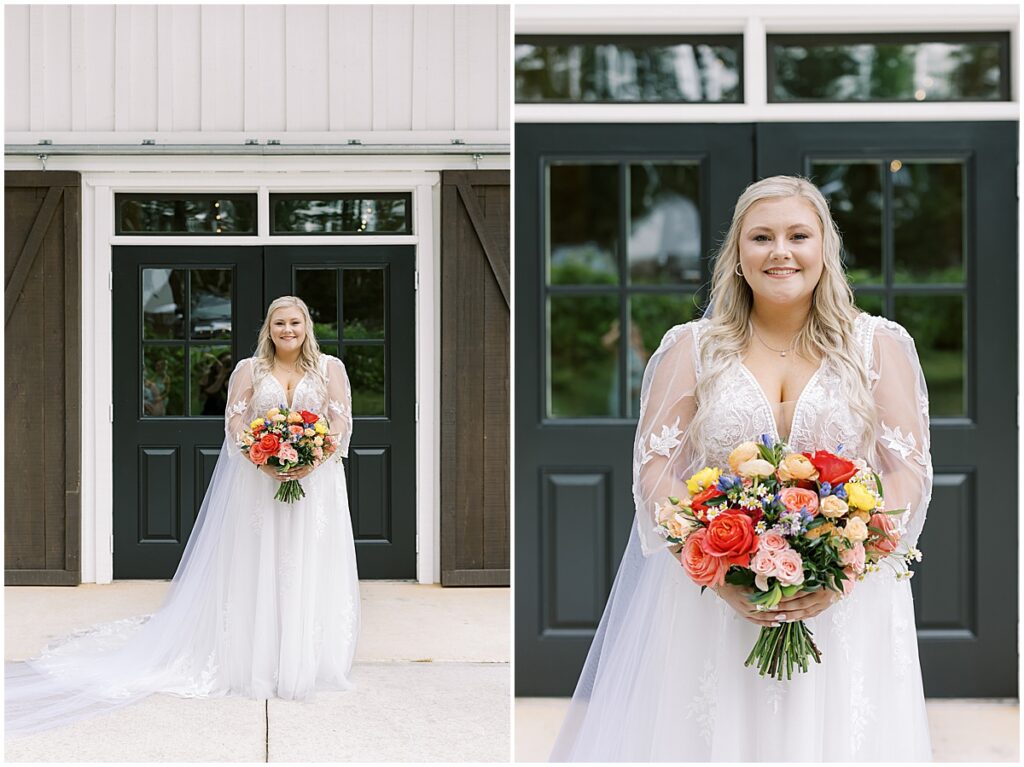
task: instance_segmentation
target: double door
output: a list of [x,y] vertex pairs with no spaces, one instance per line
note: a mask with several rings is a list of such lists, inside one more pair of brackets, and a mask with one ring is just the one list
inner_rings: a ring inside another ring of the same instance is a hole
[[266,308],[279,295],[298,295],[308,304],[321,350],[344,360],[352,384],[354,427],[346,469],[359,572],[361,578],[414,578],[416,565],[414,279],[414,247],[380,246],[168,247],[115,247],[113,254],[114,446],[114,578],[169,578],[173,575],[195,521],[224,440],[223,423],[228,378],[237,361],[253,353]]
[[707,298],[712,258],[724,238],[737,197],[754,180],[775,174],[806,175],[823,190],[844,238],[844,259],[859,307],[902,323],[915,339],[930,392],[935,486],[920,546],[926,555],[912,583],[926,693],[931,696],[1015,696],[1016,620],[1016,551],[1016,253],[1016,123],[882,123],[847,125],[802,123],[705,125],[527,124],[516,128],[516,601],[517,695],[570,695],[606,602],[632,524],[631,457],[643,369],[667,328],[698,317]]

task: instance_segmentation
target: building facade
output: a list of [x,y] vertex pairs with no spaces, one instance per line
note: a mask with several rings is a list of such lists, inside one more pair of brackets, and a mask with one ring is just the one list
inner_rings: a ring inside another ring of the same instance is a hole
[[[510,16],[508,6],[50,5],[6,7],[7,404],[28,424],[43,421],[66,436],[41,489],[7,473],[7,583],[108,583],[114,578],[168,578],[173,574],[208,483],[221,441],[226,377],[235,361],[251,354],[266,305],[278,295],[298,294],[308,301],[323,350],[343,357],[352,377],[355,423],[347,474],[361,576],[452,583],[509,583],[509,511],[507,487],[508,431],[497,417],[472,431],[475,413],[508,411],[507,380],[483,355],[508,357]],[[469,454],[488,459],[471,482],[451,478]],[[459,375],[445,376],[442,359],[455,362]]]
[[922,667],[928,696],[1015,696],[1016,642],[1015,591],[1016,490],[1004,500],[1002,478],[1016,477],[1017,209],[1019,91],[1018,10],[1015,6],[730,6],[517,6],[515,26],[516,263],[516,688],[519,695],[570,695],[606,602],[633,519],[630,464],[643,368],[668,327],[699,317],[707,296],[712,258],[727,229],[735,201],[748,183],[775,174],[805,175],[823,189],[843,234],[846,266],[861,309],[895,319],[915,337],[931,396],[931,430],[935,483],[914,589]]

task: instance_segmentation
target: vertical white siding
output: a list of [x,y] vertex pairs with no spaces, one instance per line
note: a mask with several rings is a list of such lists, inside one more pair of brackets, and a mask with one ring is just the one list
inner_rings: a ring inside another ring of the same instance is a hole
[[13,5],[5,7],[5,129],[18,132],[265,132],[509,130],[509,6],[381,5],[135,5]]

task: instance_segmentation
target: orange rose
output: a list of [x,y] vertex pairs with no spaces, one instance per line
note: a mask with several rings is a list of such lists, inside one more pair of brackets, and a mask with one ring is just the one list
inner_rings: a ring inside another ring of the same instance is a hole
[[261,438],[259,444],[263,451],[270,455],[276,454],[280,444],[280,440],[276,434],[268,433]]
[[884,555],[894,552],[899,541],[899,536],[892,516],[881,513],[871,515],[869,526],[884,531],[881,535],[872,530],[871,535],[865,543],[865,549],[868,553]]
[[779,499],[789,512],[798,512],[804,508],[813,516],[818,516],[819,499],[817,493],[812,491],[796,487],[786,487],[779,494]]
[[754,531],[754,524],[748,515],[740,513],[722,513],[713,518],[707,528],[707,535],[703,542],[703,548],[711,555],[720,557],[731,565],[737,565],[748,568],[751,555],[758,549],[759,541]]
[[684,569],[694,582],[702,586],[719,586],[725,584],[725,575],[729,565],[724,558],[714,556],[707,552],[704,546],[707,536],[707,530],[702,527],[689,534],[680,554],[680,561]]
[[249,460],[257,466],[266,464],[269,454],[265,451],[264,451],[259,442],[257,442],[250,446],[248,454]]

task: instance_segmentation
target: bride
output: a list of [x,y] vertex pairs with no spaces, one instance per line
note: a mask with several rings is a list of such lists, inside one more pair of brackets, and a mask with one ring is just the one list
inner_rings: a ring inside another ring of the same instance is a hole
[[[319,351],[309,311],[301,299],[287,295],[272,302],[260,331],[255,356],[239,361],[229,380],[225,418],[225,440],[195,525],[165,601],[156,613],[93,627],[51,644],[38,659],[6,665],[6,730],[9,735],[40,731],[128,704],[157,691],[187,697],[238,696],[309,700],[316,690],[347,689],[358,631],[359,597],[354,548],[342,456],[346,456],[352,429],[351,391],[343,362]],[[280,405],[325,415],[338,442],[337,455],[317,465],[280,474],[270,466],[255,467],[239,450],[238,434],[255,418]],[[300,479],[306,496],[291,504],[274,500],[276,484],[289,479]]]
[[[702,466],[726,466],[732,448],[763,433],[786,441],[795,452],[822,449],[863,457],[883,475],[888,508],[906,508],[904,541],[914,546],[923,526],[932,485],[927,392],[912,339],[899,324],[857,311],[840,261],[840,237],[820,190],[801,178],[777,176],[754,183],[741,195],[713,273],[710,306],[702,319],[670,329],[645,370],[633,463],[636,522],[551,761],[928,761],[931,753],[909,580],[896,580],[888,567],[867,575],[844,598],[827,589],[793,595],[772,612],[755,612],[741,587],[728,584],[701,594],[655,532],[655,507],[669,496],[688,497],[684,481]],[[820,664],[786,682],[763,677],[743,664],[762,626],[804,619],[823,655]]]

